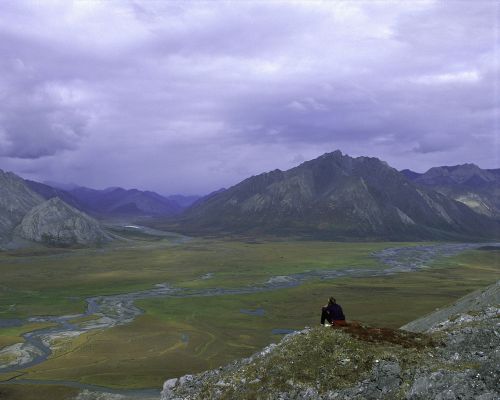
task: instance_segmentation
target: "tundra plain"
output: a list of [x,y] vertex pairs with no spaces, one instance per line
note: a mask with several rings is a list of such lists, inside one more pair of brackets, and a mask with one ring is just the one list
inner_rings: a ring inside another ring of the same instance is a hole
[[[159,236],[129,231],[120,233],[129,240],[96,249],[53,249],[37,248],[0,253],[0,320],[22,320],[24,324],[14,327],[0,327],[0,347],[24,342],[22,334],[51,325],[27,320],[37,316],[77,315],[86,311],[86,298],[148,290],[161,283],[180,291],[185,295],[149,297],[134,302],[143,312],[130,322],[107,329],[90,330],[74,337],[61,337],[47,360],[30,367],[0,374],[0,392],[15,398],[35,384],[55,398],[65,398],[79,390],[69,384],[94,385],[121,390],[158,389],[166,379],[221,366],[232,360],[250,355],[270,343],[279,341],[282,333],[319,324],[319,310],[329,296],[334,295],[343,306],[348,319],[362,321],[376,326],[397,327],[450,303],[469,292],[492,283],[500,278],[500,251],[473,249],[448,257],[437,256],[414,271],[354,276],[361,271],[382,271],[388,267],[374,254],[388,248],[419,247],[430,243],[357,243],[310,241],[191,239],[180,236]],[[291,276],[305,277],[312,272],[347,270],[356,273],[327,279],[319,273],[294,284],[244,291],[250,288],[261,287],[267,282],[284,281]],[[97,318],[88,314],[72,323],[85,323]]]

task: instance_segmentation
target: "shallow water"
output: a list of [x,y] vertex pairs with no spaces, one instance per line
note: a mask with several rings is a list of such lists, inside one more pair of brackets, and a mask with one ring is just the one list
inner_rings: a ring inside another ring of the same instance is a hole
[[25,322],[21,319],[0,319],[0,328],[4,328],[17,327],[22,326]]
[[276,328],[278,329],[274,329],[270,332],[274,335],[284,335],[296,332],[296,330],[292,329],[286,329]]
[[252,310],[244,309],[240,309],[239,311],[244,314],[254,316],[263,316],[265,315],[265,311],[263,308],[259,308],[259,309]]
[[86,384],[73,381],[55,380],[18,379],[16,380],[5,382],[0,382],[0,384],[46,385],[60,385],[84,390],[88,390],[92,392],[108,393],[113,394],[124,395],[128,398],[135,397],[142,399],[147,398],[153,398],[158,399],[162,390],[156,389],[114,389],[97,385]]

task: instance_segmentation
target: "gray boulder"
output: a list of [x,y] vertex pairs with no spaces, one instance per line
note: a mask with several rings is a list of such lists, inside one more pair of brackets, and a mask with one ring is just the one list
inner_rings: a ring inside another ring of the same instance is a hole
[[440,370],[433,373],[417,377],[414,382],[407,396],[407,400],[419,400],[434,399],[443,400],[466,399],[478,399],[497,398],[498,392],[489,391],[482,380],[480,375],[471,370],[462,371],[450,371]]

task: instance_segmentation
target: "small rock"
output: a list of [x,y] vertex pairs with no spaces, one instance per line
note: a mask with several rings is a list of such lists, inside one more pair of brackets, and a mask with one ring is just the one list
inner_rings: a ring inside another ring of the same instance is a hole
[[401,373],[401,368],[398,362],[382,361],[375,367],[375,371],[376,387],[384,393],[390,392],[396,389],[400,386],[402,382]]
[[178,378],[173,378],[164,382],[163,389],[164,390],[170,390],[174,388],[177,384],[178,380]]
[[178,384],[181,385],[183,385],[190,382],[194,379],[193,375],[186,375],[181,377],[180,376]]

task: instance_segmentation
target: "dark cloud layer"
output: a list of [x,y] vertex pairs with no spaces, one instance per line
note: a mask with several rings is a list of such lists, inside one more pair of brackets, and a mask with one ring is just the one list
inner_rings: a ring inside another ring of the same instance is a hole
[[436,165],[476,162],[483,167],[499,167],[499,53],[500,7],[496,1],[376,1],[232,2],[72,1],[47,2],[0,2],[0,168],[10,169],[35,179],[71,182],[100,187],[115,185],[143,187],[164,192],[202,193],[233,184],[249,175],[276,168],[288,168],[302,161],[339,148],[350,154],[378,156],[399,168],[411,168],[421,171]]
[[[38,81],[29,76],[31,73],[19,58],[11,60],[11,66],[3,66],[4,77],[9,77],[0,96],[2,106],[0,112],[0,156],[31,159],[54,155],[63,150],[74,150],[78,148],[78,143],[85,130],[89,118],[74,99],[74,94],[71,87],[43,81]],[[18,77],[23,75],[24,79]]]

